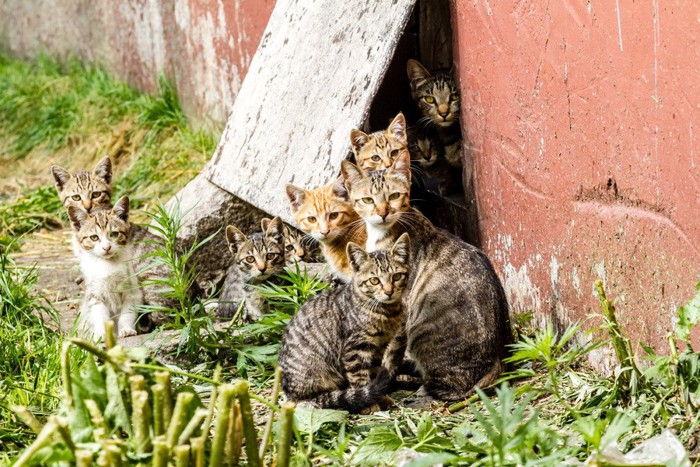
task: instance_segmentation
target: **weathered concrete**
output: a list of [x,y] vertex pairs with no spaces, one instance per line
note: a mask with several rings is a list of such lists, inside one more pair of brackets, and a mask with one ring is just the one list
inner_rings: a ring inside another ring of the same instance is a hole
[[620,0],[613,2],[523,2],[453,1],[454,44],[463,99],[462,124],[468,147],[464,157],[473,158],[482,242],[502,275],[514,310],[535,309],[555,316],[560,321],[583,320],[598,307],[592,292],[594,279],[602,278],[611,296],[616,298],[622,324],[633,339],[659,345],[672,326],[676,308],[690,298],[700,277],[700,159],[698,152],[700,122],[700,58],[698,21],[700,6],[697,2],[635,2]]
[[227,118],[273,7],[274,0],[139,0],[3,0],[0,4],[0,49],[21,57],[35,57],[43,52],[56,57],[76,56],[84,62],[102,65],[117,77],[147,91],[157,90],[159,75],[164,74],[175,82],[185,112],[200,123],[213,124],[218,128]]

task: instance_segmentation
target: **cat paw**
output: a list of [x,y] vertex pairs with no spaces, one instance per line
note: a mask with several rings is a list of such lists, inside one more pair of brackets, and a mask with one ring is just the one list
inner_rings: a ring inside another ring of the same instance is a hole
[[120,329],[118,333],[118,337],[121,338],[135,336],[137,335],[137,331],[134,329],[125,328],[127,329]]

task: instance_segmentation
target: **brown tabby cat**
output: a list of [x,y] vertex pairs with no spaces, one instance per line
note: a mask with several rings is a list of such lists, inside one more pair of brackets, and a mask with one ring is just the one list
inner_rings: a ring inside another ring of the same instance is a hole
[[308,190],[291,185],[287,185],[286,189],[298,228],[319,242],[324,257],[337,277],[345,282],[349,282],[352,273],[352,269],[348,261],[345,249],[348,242],[352,241],[359,244],[365,244],[366,236],[364,225],[348,200],[346,190],[341,177],[334,182],[326,186]]
[[[284,229],[285,256],[286,264],[291,265],[297,262],[318,262],[320,254],[318,250],[316,242],[312,238],[308,238],[296,229],[285,224]],[[269,218],[263,218],[261,224],[263,231],[266,231],[271,221]]]
[[408,146],[406,121],[403,113],[399,113],[392,121],[386,130],[379,131],[369,134],[356,129],[352,130],[350,136],[352,149],[357,165],[365,171],[379,170],[388,168],[398,156],[402,152],[406,151]]
[[419,181],[419,186],[435,191],[444,196],[460,191],[461,187],[460,171],[450,166],[444,158],[444,149],[434,128],[427,126],[416,126],[409,131],[409,150],[417,181]]
[[[348,161],[342,162],[342,170],[353,206],[367,224],[369,238],[380,248],[407,231],[411,234],[412,246],[411,276],[402,302],[406,311],[405,334],[402,338],[423,379],[423,392],[437,399],[450,400],[463,399],[476,386],[482,387],[494,381],[502,370],[501,359],[506,355],[506,345],[512,341],[507,303],[502,285],[489,260],[483,252],[445,231],[434,227],[421,213],[409,207],[410,171],[408,157],[400,156],[391,170],[365,173]],[[401,362],[398,358],[386,364],[394,373]]]
[[242,318],[249,321],[259,320],[267,310],[267,301],[251,286],[260,285],[275,274],[283,271],[285,264],[284,225],[278,216],[268,222],[261,222],[264,231],[247,236],[234,226],[230,225],[226,227],[226,237],[230,251],[234,258],[234,264],[230,267],[223,285],[217,315],[221,317],[233,317],[238,308],[240,299],[245,298],[245,311]]
[[461,144],[462,136],[459,122],[460,102],[459,90],[452,78],[444,74],[437,73],[433,75],[421,64],[415,60],[407,60],[407,71],[410,82],[412,96],[424,116],[420,122],[435,127],[438,136],[444,148],[445,159],[452,167],[461,167]]
[[111,208],[110,201],[111,197],[112,165],[109,157],[104,157],[98,163],[92,172],[82,171],[72,174],[57,165],[52,166],[51,170],[59,196],[63,205],[66,209],[71,206],[85,210],[89,213],[92,209]]
[[279,355],[279,364],[282,370],[282,388],[291,401],[305,401],[317,407],[336,407],[354,411],[358,411],[375,403],[387,392],[389,383],[388,373],[379,371],[388,344],[400,328],[403,319],[401,297],[408,280],[410,257],[410,245],[408,234],[404,234],[387,250],[368,253],[354,243],[347,243],[347,255],[353,270],[352,282],[316,296],[305,303],[286,328]]

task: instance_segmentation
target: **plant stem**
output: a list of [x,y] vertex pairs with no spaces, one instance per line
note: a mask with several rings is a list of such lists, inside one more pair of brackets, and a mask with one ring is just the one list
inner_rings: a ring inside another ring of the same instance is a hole
[[162,396],[162,404],[161,415],[163,424],[162,427],[164,432],[168,431],[173,412],[173,406],[171,384],[170,373],[166,371],[156,371],[155,376],[156,382],[163,387]]
[[70,342],[75,345],[91,353],[100,359],[110,364],[120,371],[128,375],[133,375],[134,373],[133,369],[127,364],[123,364],[117,360],[108,353],[84,340],[71,337]]
[[182,392],[178,394],[172,417],[170,421],[167,433],[167,443],[170,450],[174,449],[177,445],[177,440],[187,424],[187,416],[189,412],[189,408],[194,399],[194,395],[189,392]]
[[249,389],[247,381],[239,381],[235,386],[235,390],[237,394],[240,405],[244,436],[245,436],[245,447],[249,465],[252,467],[260,467],[260,461],[257,448],[257,435],[250,402]]
[[175,463],[175,467],[188,467],[190,464],[190,445],[183,445],[181,446],[177,446],[174,451]]
[[169,451],[168,446],[164,435],[156,437],[153,442],[153,456],[152,467],[168,467]]
[[[274,419],[275,411],[271,411],[267,423],[265,427],[263,436],[261,441],[259,455],[263,461],[268,448]],[[275,376],[273,385],[272,398],[271,400],[272,404],[277,404],[279,393],[281,377],[281,368],[278,366],[275,371]]]
[[12,406],[11,409],[35,434],[39,434],[43,430],[43,425],[39,421],[26,407],[22,406]]
[[195,467],[204,467],[204,448],[205,440],[204,435],[199,437],[191,439],[191,448],[192,456],[195,462]]
[[56,421],[50,419],[39,434],[36,439],[22,454],[17,460],[14,465],[16,467],[21,467],[28,464],[32,457],[37,452],[49,443],[58,427]]
[[165,395],[165,390],[163,384],[155,384],[152,386],[153,402],[153,423],[155,436],[159,436],[165,434],[165,424],[163,411]]
[[134,441],[136,453],[143,454],[151,451],[152,446],[150,436],[150,407],[148,403],[148,393],[144,390],[134,390],[132,393],[132,425],[134,432]]
[[195,411],[195,413],[186,426],[183,430],[178,439],[178,445],[188,444],[188,442],[199,428],[200,428],[207,415],[208,411],[200,408]]
[[70,371],[70,342],[64,342],[62,346],[61,357],[61,368],[65,398],[65,407],[69,417],[73,416],[73,400],[72,381]]
[[218,399],[216,403],[216,418],[209,463],[210,467],[220,467],[223,463],[228,425],[229,424],[230,408],[231,402],[235,396],[236,392],[233,386],[226,384],[219,387],[219,392]]
[[288,467],[290,459],[291,441],[294,423],[294,415],[295,403],[287,402],[282,405],[279,437],[278,441],[277,458],[276,467]]
[[105,323],[105,349],[108,351],[116,346],[115,331],[115,325],[113,320],[107,320]]

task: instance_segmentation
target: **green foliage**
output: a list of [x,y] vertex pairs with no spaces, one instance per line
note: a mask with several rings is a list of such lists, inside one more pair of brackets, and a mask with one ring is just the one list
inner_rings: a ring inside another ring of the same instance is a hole
[[689,336],[690,338],[690,330],[697,324],[700,319],[700,281],[696,286],[696,295],[684,306],[679,307],[677,312],[678,320],[675,333],[677,339],[678,339],[690,347]]
[[279,285],[270,283],[259,286],[257,290],[262,296],[266,298],[271,308],[289,315],[294,315],[306,301],[318,293],[329,288],[329,284],[323,281],[316,275],[310,277],[306,269],[301,270],[299,264],[295,262],[294,269],[285,266],[285,272],[277,276],[287,284]]
[[25,187],[20,195],[6,203],[0,203],[0,244],[9,244],[12,239],[42,227],[50,227],[54,228],[62,226],[67,218],[65,214],[61,203],[54,187],[40,187],[34,190]]

